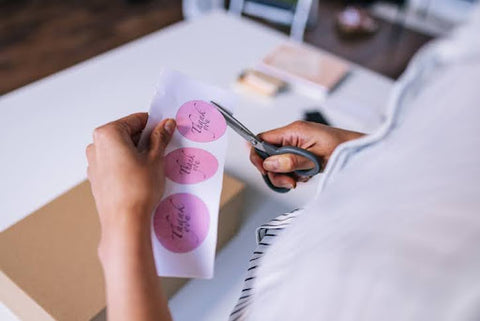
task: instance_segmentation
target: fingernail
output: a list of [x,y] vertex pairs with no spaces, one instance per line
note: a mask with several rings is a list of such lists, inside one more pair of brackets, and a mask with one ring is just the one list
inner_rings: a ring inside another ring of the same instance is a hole
[[173,119],[168,119],[165,124],[164,127],[164,128],[167,132],[167,133],[171,135],[173,132],[175,128],[175,123]]
[[295,188],[291,183],[290,185],[289,183],[282,186],[285,188],[290,189],[294,189]]
[[277,158],[273,158],[275,159],[268,159],[263,162],[263,167],[268,171],[272,171],[276,170],[279,166],[279,162]]
[[288,188],[287,186],[287,188],[291,189],[295,189],[296,187],[296,183],[291,184],[293,183],[287,183]]

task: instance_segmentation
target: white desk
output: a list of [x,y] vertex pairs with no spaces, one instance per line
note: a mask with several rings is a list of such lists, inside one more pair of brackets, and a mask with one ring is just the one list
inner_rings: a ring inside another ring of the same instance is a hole
[[[148,110],[160,70],[164,67],[176,69],[201,80],[227,88],[231,86],[242,69],[254,65],[275,46],[286,40],[286,36],[245,19],[233,17],[220,11],[198,20],[178,23],[12,92],[0,98],[0,109],[2,124],[0,128],[0,175],[2,182],[0,186],[0,230],[6,228],[86,178],[84,148],[90,141],[93,128],[108,121],[133,112]],[[171,300],[170,305],[176,320],[224,320],[238,295],[248,256],[254,245],[254,227],[282,211],[303,205],[315,191],[315,180],[286,195],[276,194],[268,190],[260,176],[249,163],[247,149],[243,141],[230,132],[230,141],[226,165],[227,172],[248,183],[245,213],[249,214],[240,233],[217,257],[215,279],[207,281],[199,280],[192,281]],[[322,109],[334,125],[369,131],[378,123],[358,121],[341,110],[355,103],[368,114],[377,115],[381,113],[391,87],[391,81],[379,75],[356,66],[352,74],[324,103],[293,93],[287,93],[272,101],[245,95],[240,96],[236,115],[255,131],[274,128],[300,118],[305,108],[323,105]],[[0,319],[6,320],[14,318],[2,305],[0,309]]]

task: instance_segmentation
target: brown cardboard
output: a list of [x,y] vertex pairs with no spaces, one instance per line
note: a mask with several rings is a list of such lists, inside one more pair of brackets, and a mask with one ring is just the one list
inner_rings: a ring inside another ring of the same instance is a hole
[[[0,234],[0,300],[23,320],[84,320],[99,319],[105,306],[104,282],[101,268],[97,255],[97,247],[100,236],[100,228],[93,199],[88,182],[83,182]],[[217,250],[223,246],[237,231],[239,224],[239,212],[241,205],[244,185],[234,178],[225,175],[220,205],[218,240]],[[163,278],[162,283],[169,297],[175,293],[185,283],[187,279]]]

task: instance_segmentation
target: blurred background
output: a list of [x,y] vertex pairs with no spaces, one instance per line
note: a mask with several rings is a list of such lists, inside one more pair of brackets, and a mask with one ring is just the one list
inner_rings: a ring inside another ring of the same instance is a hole
[[[0,282],[7,279],[10,288],[0,292],[0,320],[17,320],[29,312],[55,314],[57,320],[105,320],[105,302],[101,270],[97,257],[97,243],[100,236],[95,208],[86,177],[85,147],[91,142],[91,133],[95,127],[122,116],[148,108],[161,68],[177,69],[193,78],[235,91],[239,99],[234,113],[256,133],[302,119],[371,134],[387,119],[387,106],[392,88],[416,51],[429,41],[447,34],[457,25],[466,20],[478,0],[118,0],[0,0],[0,100],[1,116],[0,148],[4,153],[0,159],[0,214],[0,237]],[[243,188],[224,188],[234,201],[227,208],[231,222],[219,224],[231,239],[217,255],[215,263],[215,277],[210,280],[193,280],[179,290],[184,283],[176,283],[169,305],[176,320],[225,320],[232,310],[241,290],[247,265],[256,244],[254,236],[256,228],[279,214],[304,206],[316,192],[320,174],[301,187],[287,194],[272,193],[248,160],[248,147],[239,135],[230,135],[224,171]],[[84,64],[76,65],[130,42],[132,43]],[[62,73],[18,90],[22,87],[75,65]],[[70,319],[57,317],[63,313],[74,316]],[[143,41],[131,42],[149,34],[153,34]],[[217,9],[225,12],[208,15]],[[156,32],[175,24],[172,29]]]
[[[295,0],[257,0],[253,1],[189,0],[42,0],[0,0],[0,94],[3,94],[147,34],[184,19],[193,19],[217,8],[226,8],[251,17],[285,33],[293,32],[284,13],[298,9]],[[401,74],[413,54],[426,42],[447,32],[455,25],[463,20],[476,0],[390,0],[386,1],[320,0],[307,3],[311,8],[305,30],[300,27],[301,38],[306,42],[389,77],[395,79]]]

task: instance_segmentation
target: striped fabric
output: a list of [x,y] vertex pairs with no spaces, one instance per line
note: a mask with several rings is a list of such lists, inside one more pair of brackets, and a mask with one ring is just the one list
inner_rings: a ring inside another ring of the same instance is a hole
[[255,291],[255,281],[257,268],[260,266],[262,259],[268,248],[275,240],[275,238],[281,234],[283,230],[289,226],[302,211],[300,209],[296,209],[288,213],[285,213],[273,219],[269,222],[260,226],[257,230],[257,246],[250,260],[246,276],[244,281],[244,285],[237,303],[232,311],[230,315],[229,321],[240,321],[247,320],[248,314],[248,307],[252,301]]

